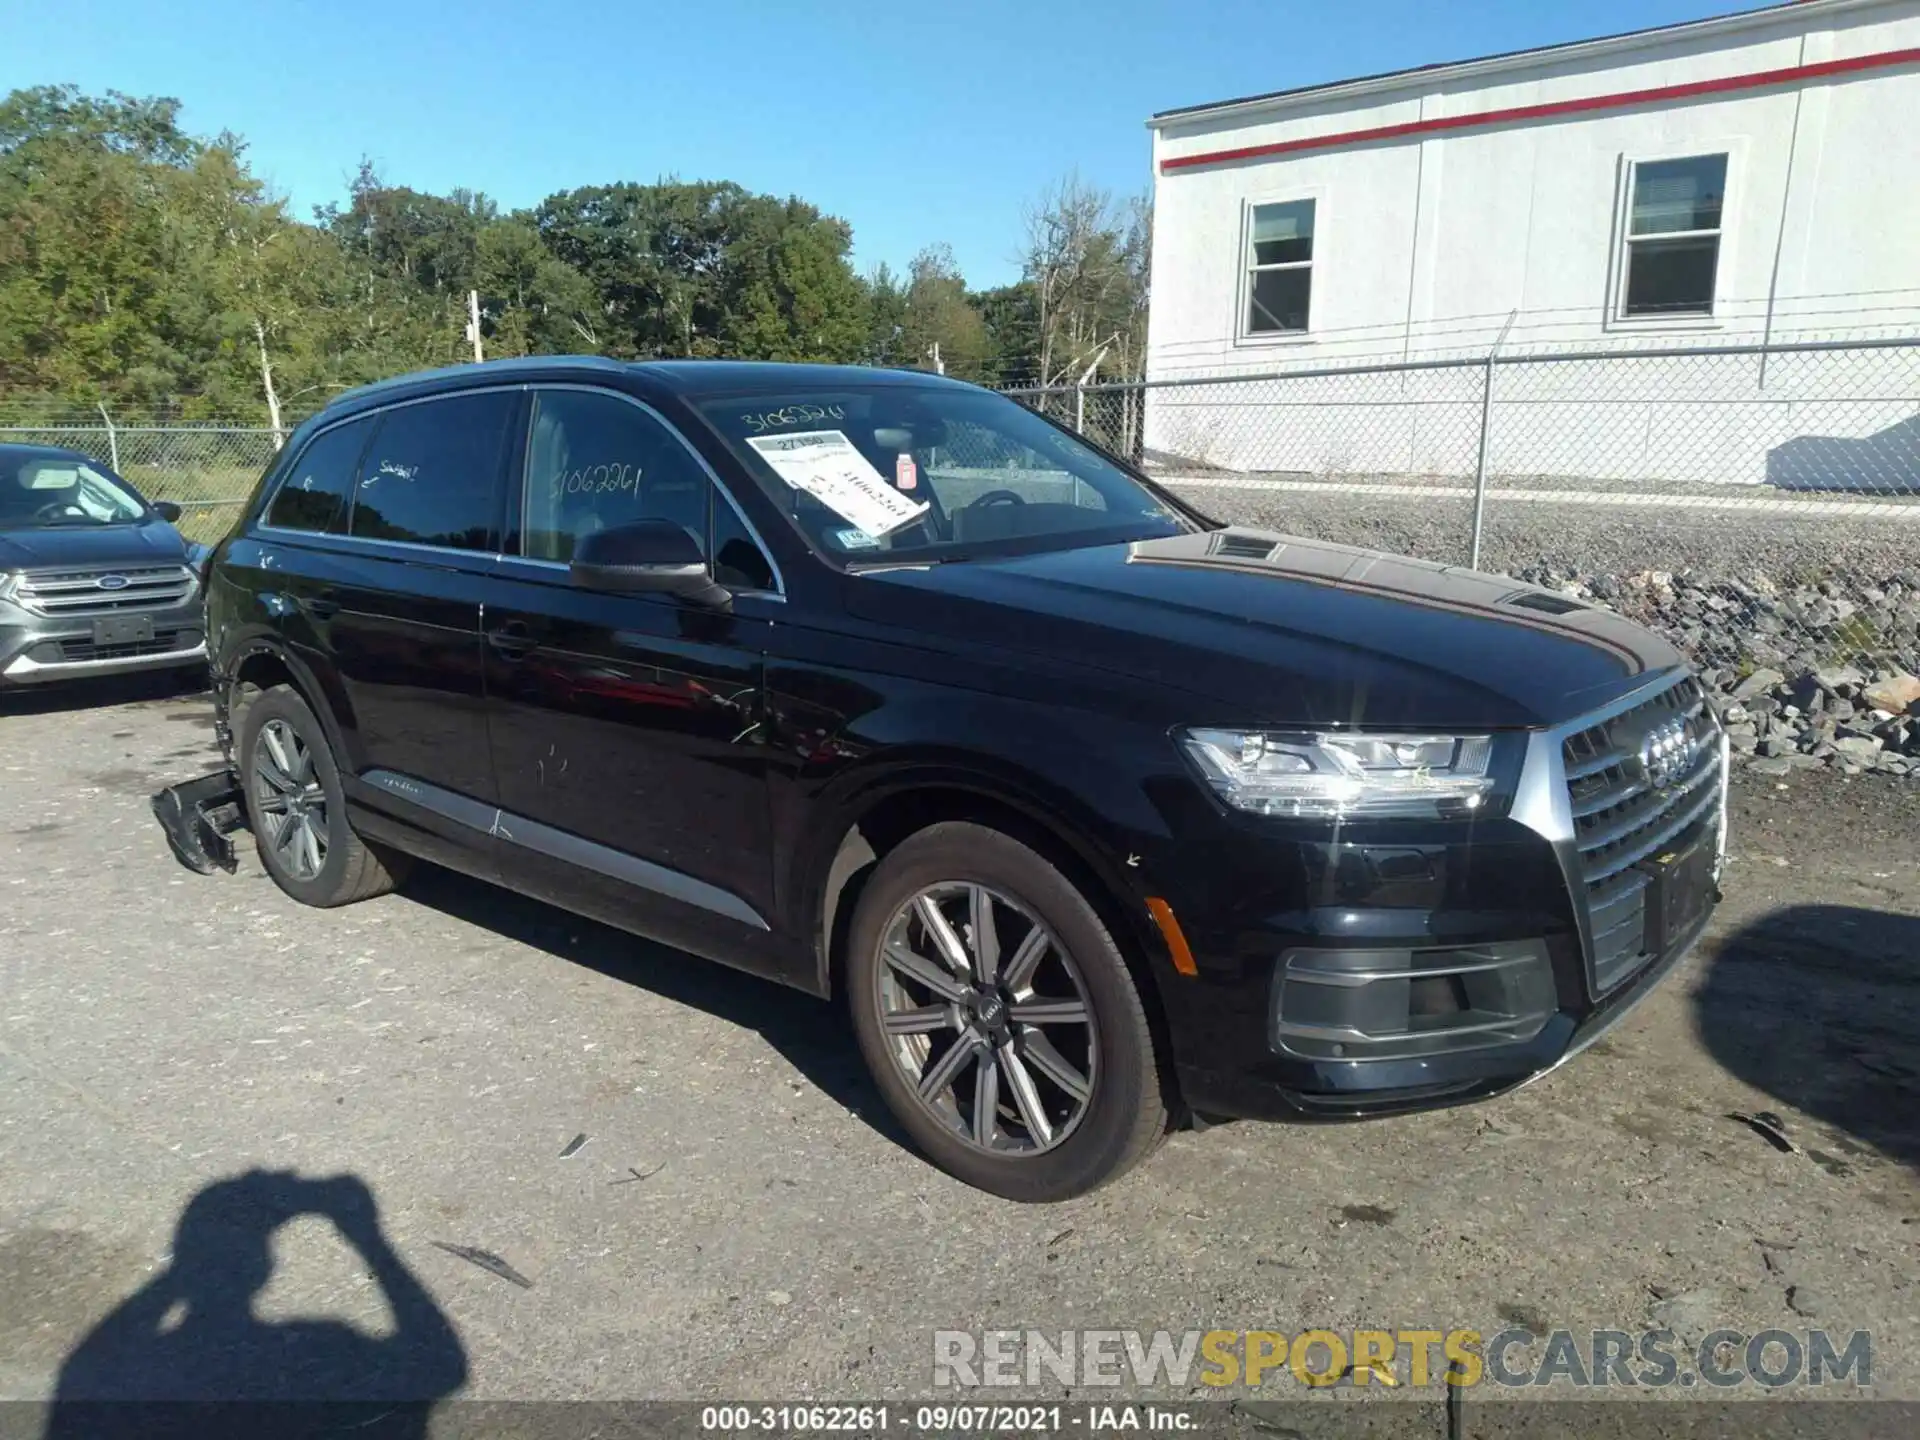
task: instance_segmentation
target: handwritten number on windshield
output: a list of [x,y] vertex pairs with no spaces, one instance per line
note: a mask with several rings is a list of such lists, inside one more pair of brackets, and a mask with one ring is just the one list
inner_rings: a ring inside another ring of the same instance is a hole
[[846,417],[843,408],[836,404],[823,406],[811,404],[791,404],[779,410],[741,416],[741,422],[750,432],[755,433],[807,423],[819,423],[829,419],[843,422]]

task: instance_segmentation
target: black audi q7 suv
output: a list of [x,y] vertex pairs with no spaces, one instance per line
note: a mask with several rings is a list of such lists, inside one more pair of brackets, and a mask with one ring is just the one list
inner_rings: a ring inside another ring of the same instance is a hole
[[181,510],[169,502],[150,503],[124,480],[82,452],[38,445],[0,444],[0,689],[143,670],[205,669],[199,572],[207,547],[185,540],[174,527]]
[[381,893],[419,856],[821,996],[843,994],[878,1090],[929,1157],[972,1184],[1022,1201],[1067,1198],[1121,1174],[1182,1118],[1348,1119],[1462,1102],[1516,1087],[1573,1055],[1645,993],[1689,950],[1718,898],[1728,762],[1720,726],[1676,651],[1618,616],[1495,576],[1211,522],[1122,462],[1004,397],[930,375],[827,367],[583,359],[502,362],[405,377],[344,396],[298,430],[213,558],[206,601],[219,730],[233,772],[156,797],[184,856],[201,864],[245,812],[266,870],[295,899],[325,907]]

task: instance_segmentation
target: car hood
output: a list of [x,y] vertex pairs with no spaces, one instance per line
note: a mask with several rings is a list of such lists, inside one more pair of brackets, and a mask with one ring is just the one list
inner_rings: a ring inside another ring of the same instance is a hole
[[157,517],[137,524],[10,529],[0,528],[0,570],[76,566],[115,565],[135,566],[185,562],[185,541],[171,525]]
[[1191,723],[1526,728],[1557,723],[1597,708],[1684,659],[1667,641],[1615,615],[1504,577],[1270,532],[1236,529],[1005,559],[866,571],[850,580],[848,607],[863,619],[961,643],[977,643],[1130,676],[1195,699]]

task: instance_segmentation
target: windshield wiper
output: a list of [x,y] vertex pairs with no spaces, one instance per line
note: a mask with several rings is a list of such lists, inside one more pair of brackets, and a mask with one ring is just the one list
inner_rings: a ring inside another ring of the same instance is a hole
[[844,567],[848,573],[869,573],[883,569],[922,568],[969,560],[975,557],[967,553],[947,553],[909,558],[905,556],[872,561],[849,561]]

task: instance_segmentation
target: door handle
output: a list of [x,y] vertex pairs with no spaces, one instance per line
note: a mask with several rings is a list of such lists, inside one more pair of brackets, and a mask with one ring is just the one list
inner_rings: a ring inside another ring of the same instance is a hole
[[509,621],[486,632],[486,639],[489,646],[504,659],[515,660],[522,658],[538,645],[538,638],[527,625],[519,621]]
[[316,618],[324,619],[334,617],[342,607],[332,591],[324,591],[318,595],[309,597],[302,602],[309,614]]

